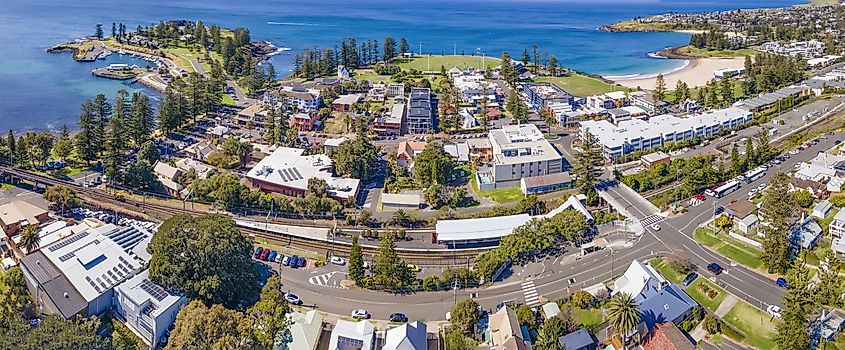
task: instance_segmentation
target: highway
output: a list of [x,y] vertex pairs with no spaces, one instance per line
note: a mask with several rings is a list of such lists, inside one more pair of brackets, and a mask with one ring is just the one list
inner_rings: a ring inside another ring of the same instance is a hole
[[[365,308],[377,319],[386,319],[391,312],[403,311],[412,319],[431,321],[442,320],[454,301],[472,297],[485,309],[493,309],[499,302],[512,300],[522,304],[528,301],[526,294],[533,291],[540,295],[542,300],[554,300],[578,289],[609,280],[613,276],[620,275],[633,259],[645,259],[673,254],[685,257],[695,264],[700,275],[707,278],[713,275],[704,269],[711,261],[720,264],[726,271],[714,279],[717,283],[739,297],[763,309],[770,304],[779,305],[784,290],[774,284],[773,276],[767,276],[740,266],[732,266],[729,260],[695,242],[693,236],[696,227],[713,217],[715,207],[746,196],[749,189],[769,180],[777,171],[790,172],[796,163],[812,159],[817,153],[834,146],[834,140],[845,140],[845,133],[840,132],[769,169],[764,177],[721,199],[708,198],[703,204],[690,208],[685,214],[664,219],[659,223],[661,230],[657,232],[646,226],[646,231],[631,247],[615,250],[607,249],[593,253],[573,261],[562,261],[558,258],[514,268],[514,275],[489,287],[454,291],[427,292],[399,295],[355,289],[344,289],[334,286],[317,284],[310,282],[314,276],[333,273],[332,280],[342,279],[347,268],[331,265],[309,270],[295,270],[283,268],[281,273],[285,289],[294,292],[309,305],[313,305],[326,312],[345,315],[355,308]],[[652,209],[639,198],[633,197],[626,191],[610,187],[614,195],[627,202],[635,219],[642,219],[653,214]]]

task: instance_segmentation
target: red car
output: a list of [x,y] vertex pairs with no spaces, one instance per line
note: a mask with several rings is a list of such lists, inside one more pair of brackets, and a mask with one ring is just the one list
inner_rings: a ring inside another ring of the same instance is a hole
[[266,261],[271,251],[270,249],[265,249],[261,254],[260,259]]

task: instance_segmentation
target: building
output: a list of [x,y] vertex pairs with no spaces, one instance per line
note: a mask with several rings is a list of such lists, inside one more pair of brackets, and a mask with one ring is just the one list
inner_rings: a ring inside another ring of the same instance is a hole
[[465,163],[469,162],[470,158],[470,151],[469,146],[467,142],[458,142],[456,143],[450,143],[443,146],[444,151],[450,155],[456,162],[461,163]]
[[647,91],[636,91],[629,93],[629,100],[631,105],[641,108],[646,111],[647,115],[654,115],[660,112],[662,107],[666,104],[664,101],[660,101],[655,98],[651,92]]
[[3,230],[8,237],[15,235],[19,231],[28,226],[36,226],[46,222],[49,218],[49,211],[23,200],[18,200],[0,205],[0,222],[3,226]]
[[645,168],[650,169],[658,164],[670,164],[670,156],[664,152],[658,151],[641,156],[640,160],[642,164]]
[[812,94],[812,90],[810,87],[802,86],[791,86],[779,89],[772,92],[762,94],[752,98],[735,102],[733,107],[753,112],[761,112],[776,106],[777,102],[791,97],[797,103],[800,98],[806,97]]
[[742,127],[753,120],[753,113],[745,110],[734,108],[728,108],[682,118],[669,115],[663,115],[652,117],[647,121],[636,119],[621,122],[616,126],[605,120],[580,122],[579,134],[582,139],[589,133],[596,137],[603,148],[606,159],[614,159],[637,151],[653,149],[664,145],[668,143],[689,140],[697,137],[702,138],[714,137],[730,130]]
[[572,188],[572,180],[568,172],[560,172],[539,176],[520,178],[520,187],[524,195],[539,194]]
[[491,101],[496,101],[497,99],[496,93],[497,89],[495,84],[486,80],[482,74],[476,73],[461,73],[452,76],[454,86],[458,91],[462,100],[473,105],[478,105],[482,100]]
[[70,180],[76,185],[88,188],[91,187],[95,187],[103,183],[103,173],[88,170],[80,172],[74,175],[69,176]]
[[405,323],[397,327],[387,330],[385,337],[384,345],[381,350],[428,350],[427,337],[427,328],[425,323],[418,321],[411,323]]
[[714,79],[722,79],[726,77],[730,78],[743,75],[745,72],[745,68],[725,68],[714,70]]
[[258,128],[264,128],[268,117],[268,110],[264,105],[258,104],[254,104],[243,109],[237,113],[234,119],[237,124],[242,125],[251,125]]
[[562,172],[564,168],[564,159],[534,124],[525,124],[523,125],[508,125],[490,132],[488,137],[492,148],[492,160],[489,168],[477,172],[479,186],[481,190],[519,186],[521,178],[547,175]]
[[412,88],[409,97],[406,121],[408,133],[415,134],[424,134],[432,132],[435,128],[436,103],[429,88]]
[[182,185],[178,183],[179,178],[182,174],[182,170],[161,161],[157,161],[153,167],[153,171],[157,178],[170,196],[178,196],[183,187]]
[[489,317],[489,327],[491,343],[492,343],[491,350],[531,350],[532,347],[529,341],[524,337],[518,320],[515,311],[506,305]]
[[819,219],[824,219],[828,214],[833,207],[833,206],[828,200],[823,200],[814,206],[811,215],[812,216]]
[[181,170],[183,174],[185,173],[192,172],[196,174],[198,178],[202,179],[207,178],[214,168],[202,162],[200,162],[190,158],[181,158],[175,162],[177,168]]
[[398,97],[400,98],[404,98],[405,94],[405,88],[404,84],[400,83],[391,83],[386,86],[386,97],[389,98],[394,98]]
[[225,126],[220,125],[208,129],[205,134],[207,140],[221,140],[225,138],[230,132],[229,128]]
[[817,222],[811,217],[802,212],[801,217],[789,227],[790,241],[793,246],[793,249],[796,253],[802,249],[807,250],[813,249],[818,241],[823,232],[823,230]]
[[420,209],[421,201],[421,196],[418,194],[398,194],[382,193],[381,198],[382,210],[397,210],[402,209],[406,210],[409,209],[413,210]]
[[625,293],[631,295],[636,301],[640,303],[649,297],[655,295],[670,283],[651,266],[640,262],[634,259],[623,275],[614,282],[613,290],[611,294],[614,295],[621,293]]
[[756,214],[758,210],[757,206],[752,202],[746,199],[742,199],[725,206],[725,212],[732,220],[738,229],[745,234],[749,234],[753,229],[758,224],[759,220]]
[[597,349],[597,342],[589,332],[586,329],[582,328],[576,331],[560,337],[558,338],[559,342],[563,345],[565,350],[593,350]]
[[153,235],[138,226],[123,227],[112,224],[104,224],[98,227],[88,229],[75,233],[26,256],[20,260],[20,265],[27,282],[27,286],[41,313],[61,316],[66,319],[77,317],[85,318],[101,314],[112,306],[113,292],[114,287],[141,271],[150,258],[145,248]]
[[303,156],[304,149],[300,149],[284,147],[280,147],[261,160],[247,173],[246,177],[254,186],[264,191],[279,193],[290,196],[304,196],[307,187],[308,179],[317,178],[325,180],[328,185],[329,195],[341,201],[355,200],[359,191],[360,179],[334,177],[332,160],[327,156],[322,154]]
[[338,319],[337,323],[332,331],[328,350],[349,350],[353,349],[360,350],[375,350],[375,346],[376,336],[373,324],[367,320],[363,320],[356,322],[352,322]]
[[372,123],[372,127],[375,132],[380,135],[400,135],[402,131],[402,128],[405,117],[406,107],[404,103],[394,103],[391,107],[389,115],[381,116],[375,118]]
[[299,112],[292,115],[289,120],[289,127],[293,128],[301,132],[315,130],[319,126],[321,122],[319,114],[315,112],[307,113],[303,112]]
[[292,340],[288,345],[288,349],[316,350],[322,333],[324,316],[317,310],[311,310],[303,314],[297,310],[286,315],[289,325],[288,329]]
[[185,296],[173,294],[148,279],[148,270],[145,270],[114,288],[114,302],[113,315],[119,319],[151,348],[155,349],[167,330],[175,321],[178,312],[183,305],[187,304],[188,300]]
[[561,312],[560,308],[556,302],[552,301],[542,305],[542,307],[541,307],[544,319],[547,320],[560,314]]
[[643,344],[643,350],[694,350],[695,346],[690,341],[674,324],[670,322],[660,323],[655,325],[651,332],[647,335]]
[[337,150],[340,146],[342,144],[350,140],[348,138],[344,136],[345,137],[336,138],[332,138],[326,139],[323,145],[324,145],[324,152],[328,154],[329,153]]
[[573,102],[573,96],[558,86],[551,83],[544,82],[540,83],[529,83],[523,84],[523,91],[526,95],[529,104],[533,109],[538,111],[547,108],[550,103],[559,102],[571,105]]
[[360,102],[364,97],[360,94],[348,94],[344,95],[341,95],[332,102],[332,110],[339,112],[351,112],[356,104]]
[[402,141],[398,146],[396,156],[397,162],[397,166],[404,168],[412,168],[413,164],[413,159],[422,152],[425,148],[427,144],[426,142],[414,141]]
[[832,237],[839,238],[845,237],[845,210],[839,210],[830,223],[828,227],[830,233]]
[[337,68],[337,79],[346,80],[350,79],[350,73],[348,69],[343,65],[339,65]]
[[322,103],[322,100],[318,91],[312,91],[302,88],[283,88],[278,94],[284,99],[285,104],[303,112],[314,112],[318,111]]

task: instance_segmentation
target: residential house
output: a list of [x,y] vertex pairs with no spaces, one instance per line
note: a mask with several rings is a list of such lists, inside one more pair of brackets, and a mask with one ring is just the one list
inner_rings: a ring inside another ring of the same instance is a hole
[[742,199],[725,206],[725,213],[731,218],[738,229],[745,234],[749,234],[758,223],[758,217],[756,214],[758,210],[757,205],[747,199]]
[[553,301],[542,305],[541,310],[542,308],[544,320],[547,320],[560,314],[561,312],[559,305],[555,302]]
[[318,113],[314,112],[308,113],[304,112],[300,112],[292,115],[289,120],[289,127],[290,127],[302,132],[305,131],[311,131],[315,129],[320,123],[320,117]]
[[181,158],[175,162],[176,168],[182,171],[183,174],[193,172],[196,174],[196,177],[202,179],[207,178],[212,171],[213,167],[199,161],[189,158]]
[[801,217],[796,222],[791,225],[789,230],[790,234],[790,241],[795,252],[802,250],[800,249],[810,250],[814,248],[823,231],[817,222],[811,217],[802,212]]
[[348,94],[344,95],[341,95],[332,102],[332,110],[339,112],[352,112],[355,105],[361,101],[363,96],[360,94]]
[[426,324],[420,321],[416,321],[412,323],[406,323],[394,328],[387,330],[385,337],[384,345],[381,350],[428,350]]
[[530,342],[523,336],[515,311],[509,306],[505,306],[489,317],[489,327],[492,345],[489,349],[493,350],[532,350]]
[[674,323],[668,322],[656,324],[646,337],[642,347],[645,350],[694,350],[695,346],[691,342],[677,327]]
[[375,350],[376,333],[373,324],[367,320],[363,320],[356,322],[352,322],[344,320],[338,320],[334,328],[331,333],[330,341],[328,350]]
[[470,156],[469,145],[465,142],[459,142],[457,143],[453,143],[447,144],[443,146],[445,152],[449,154],[456,162],[461,163],[466,163],[470,161]]
[[413,164],[413,159],[419,154],[423,151],[427,144],[426,142],[414,141],[403,141],[398,145],[396,157],[397,161],[397,166],[404,168],[412,168]]
[[389,98],[394,98],[398,97],[400,98],[404,98],[405,94],[405,88],[404,84],[400,83],[392,83],[387,85],[386,90],[386,97]]
[[828,230],[832,237],[836,237],[838,238],[845,237],[845,210],[839,210],[833,218],[829,225]]
[[322,333],[324,316],[317,310],[311,310],[303,314],[298,311],[294,311],[286,315],[289,325],[288,329],[292,340],[288,345],[288,349],[316,350]]
[[593,350],[597,349],[597,342],[589,332],[585,328],[581,328],[576,331],[560,337],[558,338],[559,342],[563,345],[566,350]]
[[207,140],[223,140],[230,133],[230,129],[225,126],[220,125],[211,128],[206,131],[205,135]]
[[39,207],[26,201],[21,200],[17,200],[1,205],[0,206],[0,222],[3,226],[3,230],[8,237],[14,236],[21,230],[29,226],[37,227],[41,224],[49,220],[49,210]]
[[157,161],[153,168],[153,171],[159,181],[163,186],[170,196],[178,196],[183,187],[178,181],[180,176],[182,175],[182,170],[161,161]]
[[811,348],[819,348],[812,345],[818,345],[823,340],[828,342],[832,342],[835,336],[845,328],[845,312],[838,309],[834,309],[832,310],[822,310],[822,312],[817,319],[811,322],[810,328]]
[[113,315],[121,321],[149,347],[155,349],[173,324],[181,307],[188,303],[188,299],[183,295],[174,294],[149,280],[148,270],[145,270],[114,288]]
[[331,152],[336,151],[340,146],[342,144],[350,140],[348,138],[344,136],[345,137],[336,138],[332,138],[326,139],[326,140],[323,145],[324,145],[324,151],[327,155]]
[[639,305],[641,317],[640,333],[644,335],[657,323],[668,322],[679,323],[686,319],[692,311],[698,304],[681,289],[677,285],[670,283],[651,266],[640,263],[638,260],[634,260],[622,276],[615,281],[611,295],[625,293],[632,296]]
[[819,219],[823,219],[826,217],[833,207],[833,205],[827,200],[823,200],[814,206],[811,215],[812,216]]
[[795,177],[791,177],[790,180],[790,191],[806,190],[813,195],[813,197],[817,199],[825,197],[827,194],[827,190],[826,186],[822,183],[813,180],[803,179]]

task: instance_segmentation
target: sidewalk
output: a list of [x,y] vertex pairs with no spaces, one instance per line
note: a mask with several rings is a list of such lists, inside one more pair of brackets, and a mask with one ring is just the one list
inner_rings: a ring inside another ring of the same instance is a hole
[[732,294],[728,293],[725,298],[719,306],[715,312],[716,315],[721,318],[723,317],[736,305],[739,300],[739,298]]

